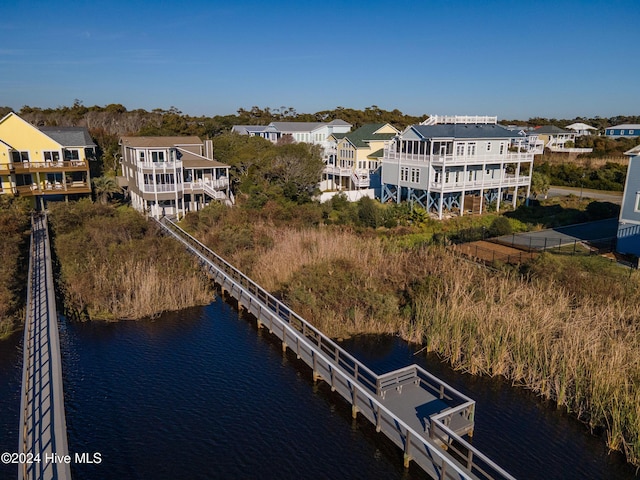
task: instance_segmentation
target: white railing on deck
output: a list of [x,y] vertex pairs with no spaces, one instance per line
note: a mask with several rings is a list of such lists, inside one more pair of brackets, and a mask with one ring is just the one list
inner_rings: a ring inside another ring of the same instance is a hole
[[510,152],[502,155],[498,154],[488,155],[460,155],[433,155],[412,153],[398,152],[392,149],[386,149],[384,152],[383,162],[389,163],[392,162],[413,162],[418,164],[425,163],[453,165],[500,163],[512,163],[533,161],[533,152],[527,152],[516,153]]
[[[446,392],[456,393],[460,398],[474,402],[419,367],[415,365],[379,376],[374,373],[301,317],[296,314],[268,292],[196,239],[188,234],[165,216],[159,223],[173,236],[185,245],[208,265],[234,284],[237,289],[265,307],[260,312],[267,313],[275,320],[280,322],[287,335],[293,337],[316,355],[326,356],[327,347],[338,356],[334,359],[340,367],[332,371],[332,376],[341,377],[353,390],[353,402],[361,402],[363,398],[368,406],[393,419],[394,426],[403,438],[406,458],[411,458],[414,448],[420,448],[433,464],[440,468],[441,478],[473,480],[479,478],[516,480],[511,475],[472,447],[454,432],[438,421],[438,428],[451,438],[473,449],[462,459],[464,467],[452,458],[437,445],[407,424],[381,402],[381,383],[394,383],[394,378],[404,382],[408,370],[420,377],[419,382],[424,381],[424,374],[438,383],[438,390],[444,396]],[[473,411],[468,401],[454,408],[464,408],[472,417]],[[451,418],[452,413],[447,411],[442,418]],[[350,366],[350,372],[343,371],[346,363]],[[302,326],[302,331],[294,326],[294,322]],[[483,461],[480,466],[478,460]]]

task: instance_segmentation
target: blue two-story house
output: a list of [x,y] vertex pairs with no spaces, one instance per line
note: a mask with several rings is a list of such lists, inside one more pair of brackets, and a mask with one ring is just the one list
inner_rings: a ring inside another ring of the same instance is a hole
[[623,124],[618,126],[607,127],[605,130],[605,136],[613,138],[630,137],[636,137],[640,136],[640,124]]
[[619,220],[617,235],[617,251],[626,254],[632,254],[640,256],[640,145],[624,153],[630,156],[630,160],[628,168]]

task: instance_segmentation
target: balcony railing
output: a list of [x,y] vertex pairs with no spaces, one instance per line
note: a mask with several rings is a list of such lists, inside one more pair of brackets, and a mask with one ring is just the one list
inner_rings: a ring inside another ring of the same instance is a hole
[[463,189],[467,191],[472,190],[478,190],[482,188],[512,187],[517,186],[528,186],[530,183],[530,176],[524,176],[506,175],[501,179],[484,179],[468,181],[448,182],[430,182],[430,189],[436,191],[442,191],[446,192],[455,191],[459,191]]
[[348,168],[343,168],[332,166],[326,166],[324,169],[324,173],[327,174],[347,177],[351,176],[352,172],[352,169]]
[[175,170],[182,169],[184,162],[176,160],[177,161],[153,162],[138,162],[135,164],[144,170],[152,170],[156,172],[171,171]]
[[434,155],[400,152],[391,149],[387,149],[384,153],[383,162],[404,162],[420,164],[426,163],[430,163],[434,165],[454,165],[477,164],[525,162],[533,160],[533,152],[512,153],[487,155]]
[[61,171],[84,170],[88,169],[88,162],[81,160],[72,160],[68,161],[52,161],[30,162],[13,163],[7,167],[17,173],[44,171]]
[[178,189],[178,184],[144,184],[142,187],[142,191],[145,193],[170,193],[175,192],[179,190],[182,191],[181,189]]
[[48,182],[43,184],[34,183],[31,185],[16,186],[13,190],[17,194],[26,196],[33,195],[52,195],[66,193],[90,193],[91,189],[89,185],[86,181],[75,181],[68,183],[56,182],[52,183]]
[[184,182],[184,190],[203,190],[206,186],[215,190],[223,190],[229,187],[229,179],[226,177],[221,177],[218,179],[199,179],[194,182]]

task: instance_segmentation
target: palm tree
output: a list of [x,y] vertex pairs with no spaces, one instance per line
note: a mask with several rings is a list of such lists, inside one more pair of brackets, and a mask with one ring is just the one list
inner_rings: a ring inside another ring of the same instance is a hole
[[112,195],[121,191],[121,189],[118,185],[115,177],[107,176],[103,176],[92,179],[93,189],[96,197],[100,202],[102,204],[106,204],[108,200]]

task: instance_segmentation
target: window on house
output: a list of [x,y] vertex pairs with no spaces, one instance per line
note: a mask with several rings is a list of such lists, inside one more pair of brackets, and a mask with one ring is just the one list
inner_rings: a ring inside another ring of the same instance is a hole
[[449,183],[450,179],[450,171],[447,169],[445,169],[445,183]]
[[59,152],[55,151],[47,151],[43,152],[44,156],[44,160],[50,162],[58,162],[60,157],[60,156]]
[[456,156],[464,156],[465,143],[457,143],[456,146]]
[[152,151],[151,153],[152,161],[155,162],[164,162],[165,160],[165,158],[164,151]]
[[505,148],[505,143],[503,142],[501,142],[499,148],[499,154],[502,155],[504,154]]
[[14,163],[25,162],[29,162],[29,152],[23,151],[24,152],[12,151],[12,159]]
[[400,171],[400,181],[403,182],[408,182],[409,174],[409,168],[407,167],[402,167]]
[[634,130],[629,130],[629,135],[633,135],[634,134]]
[[436,169],[434,175],[434,182],[436,183],[440,183],[441,179],[441,171],[440,169]]
[[64,150],[64,159],[69,161],[72,160],[79,160],[79,151],[76,149],[68,149]]
[[491,151],[492,146],[491,142],[487,142],[486,149],[487,152]]
[[419,183],[420,181],[420,169],[418,168],[412,168],[411,171],[411,182],[414,183]]
[[471,142],[467,144],[467,155],[470,156],[474,156],[476,152],[476,144],[475,142]]
[[635,206],[634,211],[636,212],[640,212],[640,192],[638,192],[636,193]]

